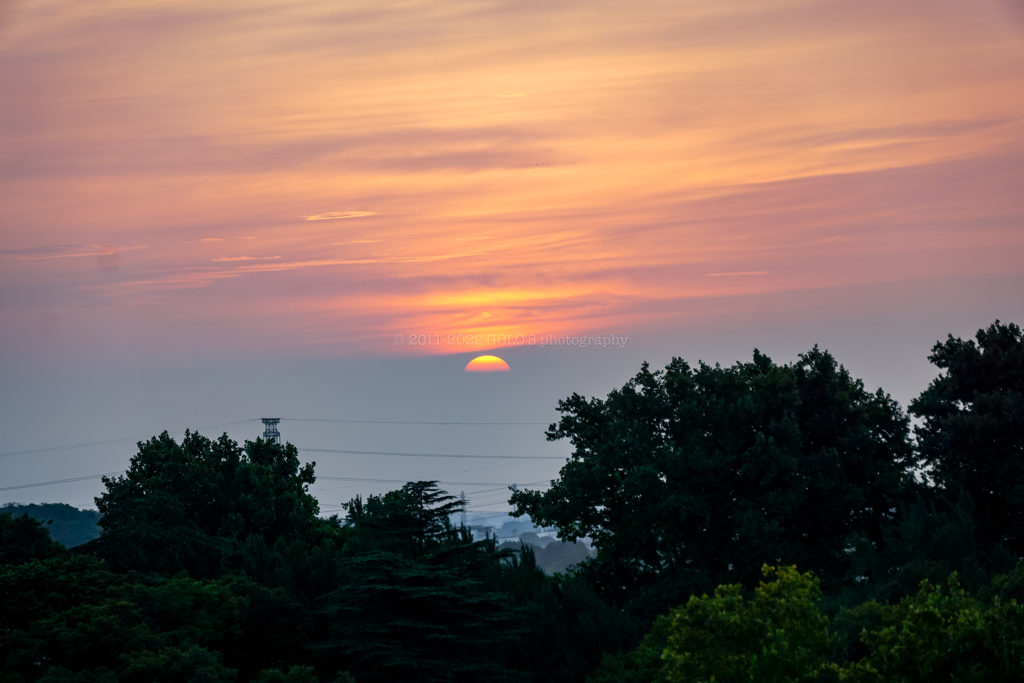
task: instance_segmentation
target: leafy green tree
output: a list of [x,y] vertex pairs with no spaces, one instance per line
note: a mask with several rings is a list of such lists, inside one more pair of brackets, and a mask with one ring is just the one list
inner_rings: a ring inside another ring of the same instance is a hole
[[897,600],[906,595],[915,593],[921,582],[927,579],[934,583],[943,583],[950,574],[956,572],[965,586],[972,590],[979,590],[992,579],[980,556],[977,547],[973,503],[970,496],[963,491],[955,499],[941,491],[926,491],[923,497],[902,508],[886,534],[884,546],[877,558],[877,566],[870,573],[880,579],[865,587],[862,602],[870,598]]
[[359,681],[407,681],[411,683],[429,683],[445,681],[501,681],[513,679],[513,672],[504,666],[500,655],[506,639],[518,636],[517,612],[508,598],[448,568],[424,564],[391,552],[371,551],[344,558],[341,563],[341,587],[317,600],[318,631],[327,634],[315,647],[321,669],[348,671]]
[[754,681],[766,683],[791,683],[820,680],[827,669],[832,648],[832,639],[828,631],[828,620],[819,610],[821,596],[817,579],[808,573],[800,573],[793,567],[773,568],[765,566],[765,580],[755,590],[752,599],[744,599],[741,585],[718,586],[713,595],[694,596],[682,607],[674,611],[664,653],[664,679],[670,683],[710,682],[735,683]]
[[663,372],[651,372],[646,364],[633,379],[601,400],[574,395],[558,404],[563,418],[548,430],[548,440],[570,439],[576,449],[548,492],[516,491],[511,498],[518,514],[529,514],[534,523],[557,526],[563,539],[591,536],[599,554],[581,570],[607,596],[653,615],[719,583],[756,584],[762,563],[779,561],[809,568],[830,587],[851,580],[851,547],[857,537],[877,546],[898,505],[911,496],[914,486],[907,419],[896,402],[880,390],[872,395],[827,353],[815,348],[790,365],[779,366],[755,350],[753,361],[726,368],[701,364],[695,369],[675,358]]
[[407,482],[401,489],[378,496],[369,496],[365,502],[358,496],[347,504],[345,554],[381,551],[398,554],[418,562],[455,569],[478,580],[494,582],[500,573],[500,563],[512,555],[511,551],[498,551],[492,538],[474,541],[468,528],[454,526],[450,520],[464,508],[464,502],[438,487],[434,481]]
[[672,624],[672,614],[658,616],[653,623],[650,630],[637,647],[633,650],[605,655],[600,664],[586,679],[587,683],[665,683],[664,662],[662,655],[668,646],[668,639]]
[[13,517],[8,513],[0,512],[0,566],[19,564],[35,559],[45,559],[63,554],[66,550],[51,539],[47,528],[38,521],[28,516]]
[[505,648],[506,661],[530,674],[536,683],[583,683],[605,654],[623,651],[635,646],[644,626],[639,620],[622,610],[608,605],[597,596],[589,584],[571,575],[555,577],[545,576],[537,564],[529,548],[525,548],[519,557],[504,565],[503,588],[522,609],[523,636],[509,641]]
[[307,662],[311,622],[303,606],[279,589],[270,589],[238,576],[200,582],[182,573],[173,577],[111,572],[103,562],[87,555],[66,553],[60,556],[0,568],[0,669],[10,681],[67,680],[182,681],[251,679],[262,669]]
[[910,412],[924,421],[916,430],[921,457],[929,469],[929,474],[940,487],[954,495],[962,488],[973,500],[978,543],[984,551],[995,552],[1001,545],[1018,557],[1024,555],[1024,338],[1018,325],[995,322],[986,329],[977,331],[976,341],[950,337],[935,345],[928,359],[944,371],[910,406]]
[[544,575],[531,549],[497,551],[492,538],[474,542],[466,529],[453,526],[450,519],[462,509],[462,502],[436,486],[436,482],[410,482],[397,491],[349,502],[344,553],[339,566],[339,589],[318,601],[322,626],[317,629],[328,634],[326,641],[316,646],[324,658],[318,661],[321,669],[345,668],[361,680],[499,680],[522,676],[540,683],[581,683],[604,652],[634,645],[640,628],[634,619],[603,603],[586,584],[568,578],[556,581]]
[[307,666],[294,666],[285,671],[278,669],[269,669],[261,672],[255,683],[320,683],[320,679],[316,675],[313,667]]
[[350,540],[350,550],[358,551],[371,548],[396,552],[412,559],[419,559],[443,549],[473,543],[467,529],[456,528],[451,522],[452,517],[464,508],[463,501],[439,488],[433,480],[406,483],[401,489],[388,492],[381,496],[370,495],[365,502],[358,496],[345,505],[348,525],[353,534]]
[[179,445],[166,432],[140,445],[125,476],[104,479],[107,491],[95,500],[102,515],[103,535],[86,547],[109,561],[114,567],[172,573],[184,568],[196,576],[214,576],[239,563],[242,543],[255,543],[254,552],[260,547],[273,548],[280,541],[314,546],[332,542],[338,535],[337,521],[319,519],[316,499],[307,490],[314,480],[313,463],[301,465],[295,447],[259,440],[240,446],[225,435],[215,441],[189,431]]
[[85,556],[67,556],[15,566],[0,574],[0,591],[15,598],[0,611],[0,655],[3,669],[13,680],[60,679],[73,675],[81,680],[100,679],[116,674],[118,681],[233,680],[235,671],[223,666],[220,650],[241,635],[237,625],[243,604],[221,585],[203,584],[183,576],[151,583],[139,583],[108,571],[99,561]]
[[1024,611],[1014,598],[1004,602],[996,598],[989,605],[969,595],[960,586],[954,573],[948,579],[946,591],[925,580],[916,594],[905,597],[894,605],[881,605],[871,602],[852,610],[848,618],[865,622],[861,638],[868,651],[866,656],[833,668],[840,680],[858,683],[933,683],[943,681],[969,683],[1000,683],[1020,680],[1024,656]]

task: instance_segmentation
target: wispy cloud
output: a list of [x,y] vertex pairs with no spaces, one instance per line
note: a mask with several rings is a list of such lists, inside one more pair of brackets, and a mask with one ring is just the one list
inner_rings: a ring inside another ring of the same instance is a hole
[[340,211],[336,212],[330,212],[319,214],[304,216],[305,220],[310,221],[317,221],[343,219],[358,218],[378,215],[374,212],[358,211]]
[[[158,316],[263,323],[256,302],[271,297],[296,316],[294,328],[380,339],[393,326],[518,330],[537,321],[573,333],[622,320],[663,321],[697,299],[916,278],[1022,271],[1024,142],[1024,84],[1019,37],[977,3],[786,0],[587,2],[298,0],[223,8],[164,0],[128,3],[113,13],[99,4],[54,0],[59,12],[26,14],[17,40],[0,51],[0,91],[8,95],[0,145],[0,225],[4,226],[2,290],[19,307],[38,291],[78,306],[87,292],[112,309],[158,300],[162,307],[138,308],[139,331]],[[144,261],[110,256],[135,240],[153,243]],[[103,278],[84,270],[92,256]]]
[[18,249],[0,250],[0,255],[14,256],[19,257],[31,257],[55,255],[61,255],[79,251],[90,248],[88,245],[74,244],[56,244],[52,245],[42,245]]
[[213,262],[223,262],[246,261],[271,260],[280,259],[281,255],[277,255],[273,256],[259,257],[246,256],[222,257],[210,260]]
[[34,261],[69,258],[110,256],[125,251],[145,249],[150,245],[144,245],[128,247],[104,247],[96,245],[86,245],[63,244],[59,245],[45,245],[13,250],[0,250],[0,255],[12,256],[21,261]]

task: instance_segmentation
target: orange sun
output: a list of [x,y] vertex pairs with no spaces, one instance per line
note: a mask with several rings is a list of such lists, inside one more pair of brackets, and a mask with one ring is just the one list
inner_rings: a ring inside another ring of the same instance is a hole
[[493,372],[509,372],[511,367],[502,359],[498,357],[490,355],[485,355],[472,359],[466,366],[464,372],[486,373]]

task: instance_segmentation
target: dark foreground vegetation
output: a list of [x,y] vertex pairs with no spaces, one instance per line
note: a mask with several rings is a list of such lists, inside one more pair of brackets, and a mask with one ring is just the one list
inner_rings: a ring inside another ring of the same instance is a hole
[[549,578],[538,568],[531,550],[499,549],[450,523],[462,503],[429,482],[414,482],[381,497],[351,500],[345,522],[322,518],[306,487],[314,481],[313,465],[301,465],[294,446],[187,435],[180,444],[165,434],[140,444],[127,475],[109,480],[98,502],[102,535],[71,550],[51,540],[46,525],[30,517],[0,514],[0,671],[4,681],[410,681],[708,682],[791,681],[1021,681],[1024,677],[1024,342],[1019,327],[995,323],[969,341],[951,338],[935,346],[930,357],[942,374],[908,407],[918,426],[884,392],[869,393],[826,352],[814,349],[787,366],[761,355],[727,368],[674,361],[662,372],[641,372],[604,401],[573,395],[559,404],[562,417],[547,435],[571,440],[576,450],[548,492],[516,491],[511,502],[538,524],[557,526],[566,541],[590,536],[599,553],[568,573]]

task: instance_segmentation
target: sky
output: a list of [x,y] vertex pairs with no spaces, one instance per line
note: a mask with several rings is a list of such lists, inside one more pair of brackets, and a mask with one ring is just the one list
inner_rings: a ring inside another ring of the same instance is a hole
[[[784,363],[819,343],[873,390],[881,386],[905,406],[937,375],[926,356],[948,334],[965,338],[996,320],[1024,323],[1024,8],[1018,0],[721,0],[715,1],[362,0],[239,2],[4,0],[0,5],[0,501],[51,502],[89,506],[103,487],[95,475],[125,469],[139,438],[191,428],[244,440],[261,434],[260,417],[282,416],[281,432],[324,477],[312,489],[328,512],[356,494],[380,493],[411,479],[437,479],[468,496],[471,510],[504,510],[507,484],[545,486],[571,448],[544,440],[560,399],[574,392],[599,397],[626,382],[645,360],[660,368],[674,356],[726,364],[749,359],[755,347]],[[507,360],[509,373],[463,373],[467,361],[487,353]],[[322,453],[311,449],[501,457],[496,459]],[[7,487],[80,477],[92,479],[26,488]]]

